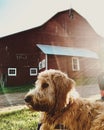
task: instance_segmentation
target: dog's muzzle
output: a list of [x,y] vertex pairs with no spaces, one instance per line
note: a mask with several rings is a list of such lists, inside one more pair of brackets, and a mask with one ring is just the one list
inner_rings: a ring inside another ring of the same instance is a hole
[[26,96],[24,100],[25,100],[26,105],[31,109],[33,109],[33,97],[31,96]]
[[48,112],[49,111],[49,107],[48,104],[39,103],[39,101],[33,102],[33,97],[29,95],[30,96],[26,96],[24,100],[25,100],[27,106],[31,109],[37,111],[47,111]]

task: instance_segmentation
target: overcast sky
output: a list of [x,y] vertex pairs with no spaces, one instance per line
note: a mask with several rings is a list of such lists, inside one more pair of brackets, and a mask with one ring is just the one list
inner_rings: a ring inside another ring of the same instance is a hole
[[68,9],[72,8],[74,9],[87,20],[98,34],[104,37],[104,0],[0,0],[0,37],[2,37],[19,32],[32,28],[36,27],[41,25],[48,20],[54,15],[58,12]]

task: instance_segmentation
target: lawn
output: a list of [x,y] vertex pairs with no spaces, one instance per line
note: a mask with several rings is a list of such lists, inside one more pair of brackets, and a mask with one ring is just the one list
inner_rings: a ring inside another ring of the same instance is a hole
[[39,118],[39,113],[32,112],[27,109],[22,109],[24,110],[20,110],[9,112],[4,112],[1,114],[0,112],[0,130],[36,130]]
[[[34,88],[34,85],[32,84],[26,84],[28,85],[14,86],[10,87],[12,86],[3,86],[5,87],[0,86],[0,94],[9,93],[13,93],[17,92],[15,93],[20,92],[27,92],[32,88]],[[95,78],[90,78],[92,77],[88,78],[85,78],[83,77],[79,79],[73,79],[75,80],[77,85],[82,85],[95,84],[97,83],[97,79]]]
[[17,92],[15,93],[20,92],[28,92],[31,88],[35,87],[31,84],[27,84],[29,85],[16,86],[11,86],[13,87],[9,86],[3,86],[5,87],[0,86],[0,94],[9,93],[13,93]]

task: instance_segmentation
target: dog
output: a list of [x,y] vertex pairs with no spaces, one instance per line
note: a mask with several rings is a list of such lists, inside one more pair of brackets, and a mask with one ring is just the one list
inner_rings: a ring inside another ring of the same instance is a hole
[[40,126],[40,130],[53,130],[57,129],[64,130],[104,130],[104,107],[103,103],[97,102],[91,102],[87,100],[81,98],[75,88],[75,81],[67,76],[68,75],[64,73],[59,70],[50,69],[39,73],[37,80],[35,83],[35,88],[31,90],[26,94],[25,99],[26,105],[32,110],[41,112],[41,116],[40,120],[41,124]]

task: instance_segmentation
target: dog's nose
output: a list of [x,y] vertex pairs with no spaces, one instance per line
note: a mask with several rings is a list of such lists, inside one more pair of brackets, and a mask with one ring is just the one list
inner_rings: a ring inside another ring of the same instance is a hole
[[32,96],[28,96],[27,97],[26,96],[24,100],[26,100],[24,101],[28,103],[32,101]]

